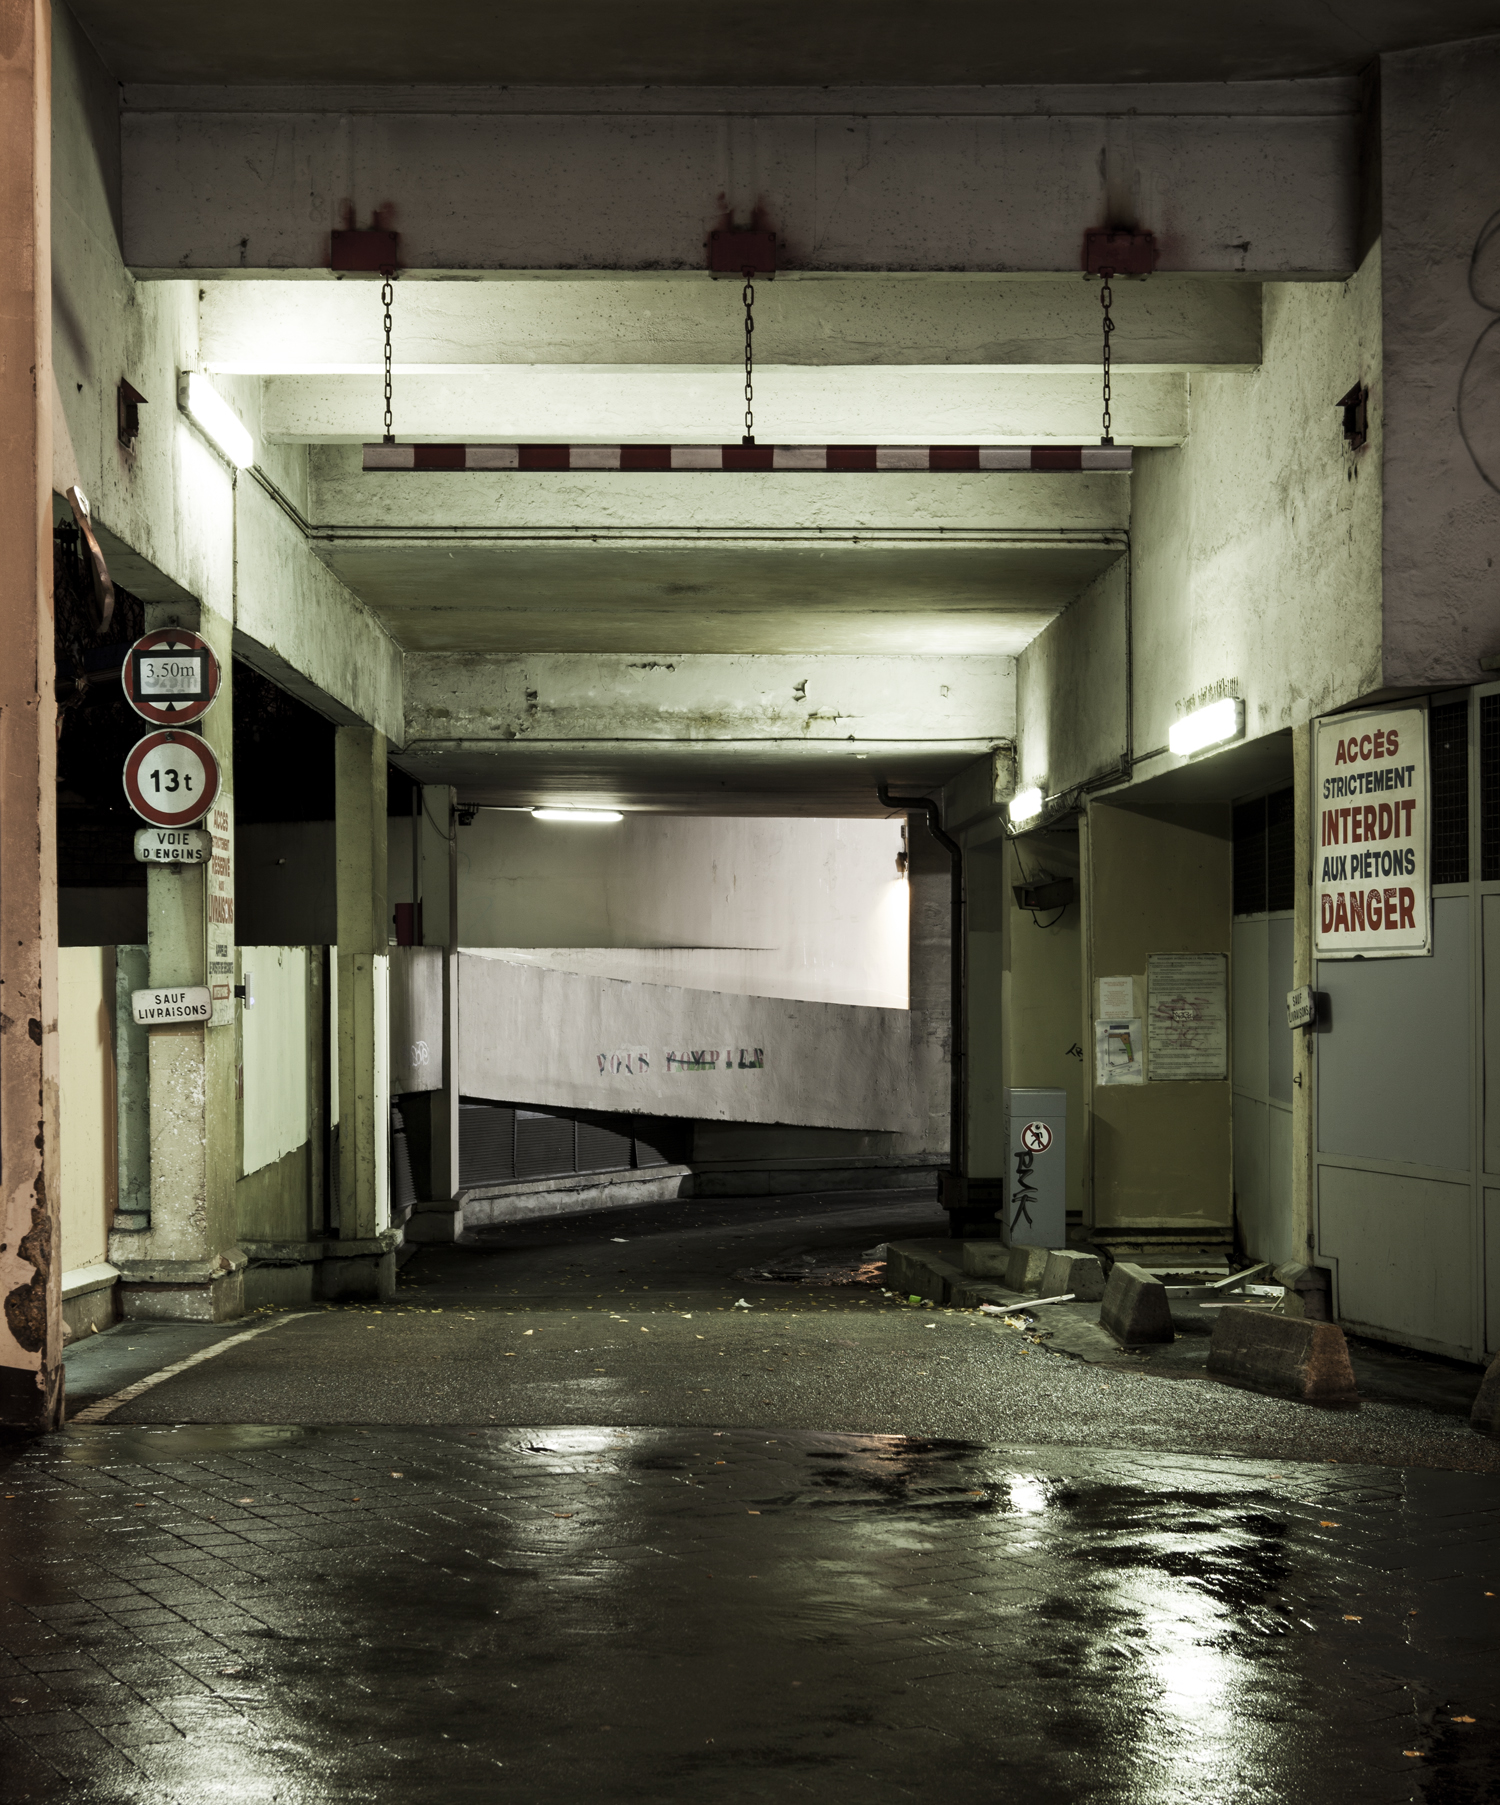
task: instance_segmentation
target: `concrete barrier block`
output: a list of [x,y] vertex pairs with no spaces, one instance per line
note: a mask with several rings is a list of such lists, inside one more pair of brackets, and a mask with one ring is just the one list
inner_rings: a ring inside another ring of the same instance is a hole
[[1014,1245],[1009,1248],[1004,1282],[1007,1288],[1016,1292],[1040,1294],[1050,1249],[1038,1247]]
[[1285,1317],[1245,1306],[1226,1306],[1220,1313],[1211,1338],[1207,1371],[1260,1390],[1314,1402],[1356,1402],[1357,1391],[1344,1334],[1339,1325]]
[[1168,1295],[1162,1281],[1139,1266],[1128,1262],[1116,1261],[1105,1284],[1099,1322],[1125,1346],[1173,1341],[1174,1337]]
[[1004,1282],[1013,1250],[999,1240],[965,1241],[962,1246],[962,1267],[964,1274],[970,1277],[990,1279],[999,1282]]
[[916,1295],[938,1305],[948,1301],[951,1288],[955,1282],[962,1282],[963,1272],[952,1256],[959,1251],[950,1238],[889,1242],[886,1261],[886,1280],[888,1288],[904,1296]]
[[1071,1293],[1079,1301],[1100,1301],[1104,1295],[1105,1279],[1102,1261],[1096,1255],[1074,1250],[1055,1250],[1050,1252],[1041,1282],[1041,1294],[1048,1297]]
[[1479,1432],[1500,1437],[1500,1356],[1496,1357],[1485,1373],[1473,1406],[1470,1419],[1472,1427]]

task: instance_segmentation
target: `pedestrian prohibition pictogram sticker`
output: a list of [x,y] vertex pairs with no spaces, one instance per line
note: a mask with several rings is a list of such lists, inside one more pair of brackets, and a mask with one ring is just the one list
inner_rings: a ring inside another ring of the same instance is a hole
[[220,666],[207,641],[188,629],[172,627],[147,633],[129,647],[122,666],[122,684],[127,701],[134,711],[157,726],[182,726],[200,719],[214,703],[220,688]]
[[124,789],[131,808],[153,826],[168,828],[185,827],[198,820],[214,801],[220,787],[220,770],[217,759],[205,741],[192,733],[163,730],[146,735],[129,751],[124,768]]
[[1044,1153],[1051,1147],[1053,1137],[1051,1129],[1047,1123],[1040,1121],[1034,1121],[1025,1125],[1021,1133],[1022,1146],[1031,1153]]

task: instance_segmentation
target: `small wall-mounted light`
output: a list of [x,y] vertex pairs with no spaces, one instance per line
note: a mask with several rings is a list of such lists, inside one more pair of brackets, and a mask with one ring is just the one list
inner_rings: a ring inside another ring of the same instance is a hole
[[1169,731],[1169,748],[1174,755],[1185,756],[1244,737],[1244,701],[1237,697],[1224,697],[1187,715],[1172,725]]
[[183,372],[179,378],[179,407],[226,459],[238,468],[247,468],[254,463],[254,441],[247,428],[205,375],[195,372]]
[[533,819],[544,821],[586,824],[601,824],[614,823],[623,819],[622,812],[613,810],[555,807],[534,807],[531,812]]
[[130,448],[140,433],[138,408],[148,399],[123,378],[117,386],[117,435],[119,442]]
[[1008,819],[1013,827],[1026,825],[1041,818],[1045,807],[1045,797],[1042,789],[1032,784],[1016,792],[1007,806]]

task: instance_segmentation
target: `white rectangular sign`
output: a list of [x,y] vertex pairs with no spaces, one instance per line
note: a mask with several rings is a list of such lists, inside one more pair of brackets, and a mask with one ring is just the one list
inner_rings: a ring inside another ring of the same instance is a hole
[[213,1013],[212,997],[207,986],[144,989],[132,992],[132,1014],[136,1024],[146,1026],[177,1022],[207,1022]]
[[1418,707],[1373,710],[1319,720],[1315,732],[1314,948],[1320,959],[1424,955],[1430,951],[1429,792],[1425,712]]
[[206,863],[211,854],[212,838],[208,832],[198,828],[164,828],[148,827],[136,831],[134,842],[135,857],[140,862],[163,864]]
[[1147,1072],[1149,1081],[1210,1081],[1228,1078],[1228,1017],[1227,956],[1221,953],[1149,954],[1148,960]]

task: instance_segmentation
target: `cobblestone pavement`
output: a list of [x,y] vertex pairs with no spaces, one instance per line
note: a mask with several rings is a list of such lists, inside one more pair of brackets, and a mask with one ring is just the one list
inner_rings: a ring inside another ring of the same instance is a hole
[[9,1801],[526,1801],[1021,1800],[1223,1805],[1229,1801],[1489,1801],[1500,1795],[1500,1484],[1492,1475],[976,1446],[888,1437],[764,1431],[157,1428],[77,1427],[12,1457],[0,1478],[6,1560],[0,1627],[0,1792]]

